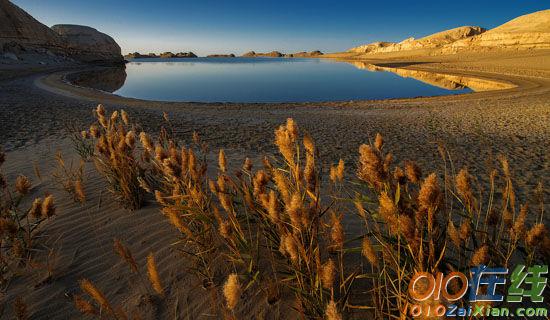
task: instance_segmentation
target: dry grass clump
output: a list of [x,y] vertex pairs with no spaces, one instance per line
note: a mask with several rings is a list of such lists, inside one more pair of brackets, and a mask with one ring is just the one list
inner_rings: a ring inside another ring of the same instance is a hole
[[[138,209],[142,206],[145,193],[144,189],[140,187],[140,182],[145,176],[145,168],[139,153],[136,149],[136,129],[128,123],[128,116],[123,110],[120,115],[118,111],[114,111],[110,116],[106,116],[106,111],[102,105],[98,105],[95,111],[95,115],[97,119],[97,123],[90,126],[88,130],[82,132],[83,137],[91,139],[95,144],[95,149],[92,158],[98,170],[105,178],[108,183],[110,192],[121,205],[126,208],[132,210]],[[145,153],[153,152],[154,151],[146,148]]]
[[[217,171],[207,174],[206,148],[196,133],[193,137],[194,145],[182,147],[164,128],[155,144],[144,131],[140,133],[140,149],[124,129],[128,121],[117,125],[118,113],[107,119],[98,107],[97,145],[101,171],[117,177],[112,184],[125,180],[111,172],[132,172],[130,166],[147,167],[147,176],[136,172],[131,181],[154,195],[164,216],[181,233],[181,239],[175,244],[191,263],[189,269],[208,290],[214,289],[224,299],[212,299],[224,313],[238,317],[244,296],[265,295],[267,304],[284,303],[291,306],[300,318],[339,319],[357,309],[372,311],[377,319],[398,318],[403,316],[410,301],[407,289],[411,278],[416,271],[435,272],[468,271],[471,265],[510,266],[511,261],[540,262],[540,251],[549,249],[550,239],[542,222],[542,216],[531,217],[527,206],[517,204],[510,169],[506,159],[501,159],[501,170],[491,173],[489,190],[486,194],[467,170],[424,173],[412,160],[396,166],[392,153],[385,152],[383,136],[377,135],[373,144],[360,145],[356,178],[345,179],[345,165],[343,161],[331,167],[326,186],[318,162],[316,145],[308,134],[302,134],[292,118],[275,130],[275,143],[280,153],[272,158],[264,158],[263,165],[256,169],[248,158],[234,174],[223,150],[218,153]],[[365,227],[360,235],[347,235],[341,221],[351,212],[355,213]],[[149,257],[147,262],[148,275],[154,291],[160,296],[166,295],[153,258]],[[134,269],[131,256],[123,246],[115,244],[115,250]],[[125,159],[119,159],[109,150],[125,143]],[[351,301],[366,290],[368,295],[360,301]],[[445,168],[452,167],[444,156]],[[126,193],[117,190],[119,197]],[[117,166],[108,170],[103,166]]]
[[[4,174],[0,170],[0,283],[2,284],[15,274],[19,268],[24,266],[31,261],[31,251],[33,247],[37,230],[40,225],[54,215],[56,211],[53,196],[47,195],[43,198],[36,198],[28,208],[22,208],[22,202],[28,195],[32,187],[30,180],[25,176],[20,175],[16,179],[13,185],[8,182]],[[0,149],[0,168],[5,160],[5,155]]]
[[[265,159],[263,168],[253,171],[250,160],[246,160],[241,169],[233,175],[229,175],[227,159],[223,150],[218,153],[217,178],[212,180],[206,174],[206,162],[196,155],[202,153],[200,144],[195,143],[196,147],[180,147],[170,138],[154,146],[146,139],[142,139],[143,148],[155,148],[155,156],[150,158],[156,173],[160,173],[159,188],[154,193],[164,215],[182,234],[181,249],[194,263],[191,269],[206,286],[216,283],[216,274],[227,271],[217,269],[221,257],[230,262],[232,271],[237,269],[243,290],[263,290],[262,282],[275,277],[284,288],[295,295],[299,312],[308,317],[322,317],[329,299],[345,299],[352,278],[342,278],[343,265],[344,233],[341,224],[342,214],[332,210],[326,215],[330,208],[321,204],[319,169],[316,163],[316,150],[313,140],[306,134],[301,139],[297,126],[290,118],[287,123],[276,130],[275,139],[282,158]],[[343,162],[336,171],[338,176],[343,175]],[[234,305],[228,300],[227,308],[233,311]]]
[[[470,266],[483,264],[491,266],[510,266],[512,260],[529,264],[542,257],[538,254],[545,239],[549,239],[542,221],[542,215],[529,219],[536,222],[532,227],[527,226],[527,205],[520,206],[516,204],[510,169],[505,158],[501,158],[501,174],[496,170],[491,173],[489,192],[485,193],[465,167],[455,174],[449,173],[422,175],[422,170],[412,161],[405,162],[404,168],[392,164],[393,155],[383,152],[383,144],[378,137],[374,146],[364,145],[360,147],[360,160],[357,175],[367,188],[355,190],[357,199],[367,199],[366,195],[374,195],[378,202],[365,201],[357,206],[357,213],[364,221],[366,235],[362,250],[363,254],[370,263],[375,274],[372,279],[375,312],[378,318],[384,318],[390,315],[404,315],[409,301],[407,289],[411,276],[417,271],[425,271],[429,273],[459,271],[467,274]],[[454,166],[445,163],[445,168]],[[442,161],[448,161],[445,156]]]

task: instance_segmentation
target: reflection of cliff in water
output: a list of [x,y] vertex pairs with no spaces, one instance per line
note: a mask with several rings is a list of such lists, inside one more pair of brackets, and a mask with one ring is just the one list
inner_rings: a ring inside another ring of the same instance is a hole
[[412,78],[434,86],[449,90],[458,90],[468,88],[474,91],[484,91],[508,89],[516,86],[509,83],[464,76],[451,75],[431,72],[389,67],[383,67],[368,63],[365,62],[347,61],[349,63],[360,69],[376,72],[382,71],[391,72],[405,78]]
[[108,67],[79,72],[67,76],[67,80],[71,83],[78,86],[87,87],[111,93],[119,89],[124,85],[127,76],[124,65],[119,67]]

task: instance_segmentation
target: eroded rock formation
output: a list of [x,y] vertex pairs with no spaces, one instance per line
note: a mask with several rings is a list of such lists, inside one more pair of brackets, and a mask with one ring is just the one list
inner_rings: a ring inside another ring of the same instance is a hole
[[69,54],[69,55],[81,61],[88,62],[103,62],[122,63],[123,59],[120,46],[115,42],[113,38],[90,27],[78,25],[56,25],[51,28],[63,39]]
[[4,58],[12,60],[25,60],[29,62],[58,62],[73,61],[110,63],[122,63],[123,59],[118,44],[109,36],[90,27],[73,25],[60,25],[49,28],[35,19],[25,11],[8,0],[0,0],[0,52]]

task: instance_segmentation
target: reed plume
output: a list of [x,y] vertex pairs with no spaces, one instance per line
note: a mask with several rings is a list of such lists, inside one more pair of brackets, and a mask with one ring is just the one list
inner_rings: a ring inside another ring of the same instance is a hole
[[92,299],[98,303],[101,308],[105,310],[112,316],[116,318],[116,314],[113,308],[103,293],[96,287],[95,287],[93,283],[87,279],[80,280],[80,285],[81,289],[89,295]]
[[421,186],[418,198],[419,203],[421,208],[425,209],[437,207],[439,200],[440,193],[439,188],[437,177],[435,173],[432,173],[424,180]]
[[405,173],[408,180],[413,183],[418,183],[422,177],[422,173],[420,168],[415,162],[411,161],[406,161],[405,164]]
[[331,289],[334,285],[335,276],[336,268],[334,261],[330,259],[322,265],[321,272],[321,280],[323,287],[327,289]]
[[471,266],[486,265],[490,259],[489,254],[489,249],[488,245],[484,245],[482,246],[476,250],[472,256],[471,262]]
[[152,286],[156,293],[162,296],[164,292],[160,279],[158,272],[157,267],[153,253],[151,252],[147,257],[147,270],[148,276]]
[[547,231],[545,225],[541,223],[538,223],[533,226],[527,233],[525,241],[528,247],[532,248],[541,244],[544,240],[547,235]]
[[223,294],[226,301],[226,305],[228,309],[233,311],[237,305],[240,299],[241,293],[241,284],[240,286],[238,275],[232,272],[228,277],[223,287]]
[[18,193],[22,195],[27,195],[31,187],[31,183],[29,179],[26,176],[20,175],[16,178],[15,188]]
[[114,245],[113,245],[115,253],[121,257],[128,265],[133,272],[136,273],[138,272],[138,268],[137,263],[134,258],[130,250],[122,244],[122,242],[118,239],[114,239]]
[[81,203],[83,203],[86,201],[86,197],[82,183],[82,181],[83,180],[79,179],[75,181],[74,189],[75,195],[76,200]]
[[365,236],[362,243],[362,254],[370,263],[372,265],[376,267],[378,266],[378,258],[376,252],[369,239]]
[[338,309],[335,302],[331,299],[327,305],[325,313],[327,320],[342,320],[342,317],[338,310]]
[[49,195],[44,198],[44,199],[41,206],[41,213],[43,217],[51,217],[56,214],[55,213],[56,208],[55,208],[53,196]]
[[225,153],[223,149],[220,149],[219,154],[218,160],[219,168],[222,173],[226,173],[227,169],[227,166]]
[[379,133],[377,133],[375,137],[375,142],[374,144],[375,148],[379,151],[381,151],[383,146],[384,142],[382,135]]
[[38,219],[39,218],[42,216],[42,199],[40,198],[36,198],[33,202],[33,203],[30,210],[29,209],[29,214],[33,217]]

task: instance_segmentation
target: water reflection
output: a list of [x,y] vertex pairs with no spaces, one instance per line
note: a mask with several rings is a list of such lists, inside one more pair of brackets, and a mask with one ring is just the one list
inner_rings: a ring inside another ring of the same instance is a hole
[[126,81],[127,75],[125,66],[118,67],[108,67],[75,73],[67,76],[67,80],[71,83],[78,86],[87,87],[107,92],[112,93],[120,89]]
[[510,88],[511,84],[475,78],[449,75],[374,65],[362,62],[346,62],[323,59],[251,58],[197,58],[192,60],[152,59],[143,59],[135,60],[121,68],[103,68],[71,75],[68,80],[76,85],[89,87],[127,97],[149,100],[172,101],[221,102],[298,102],[363,100],[370,99],[405,98],[424,96],[435,96]]
[[353,61],[346,61],[356,67],[356,68],[373,72],[391,72],[405,78],[412,78],[437,87],[449,90],[460,90],[468,88],[477,92],[486,91],[507,89],[515,87],[515,85],[509,83],[492,80],[480,79],[480,78],[460,76],[422,71],[399,68],[378,66],[370,63]]

